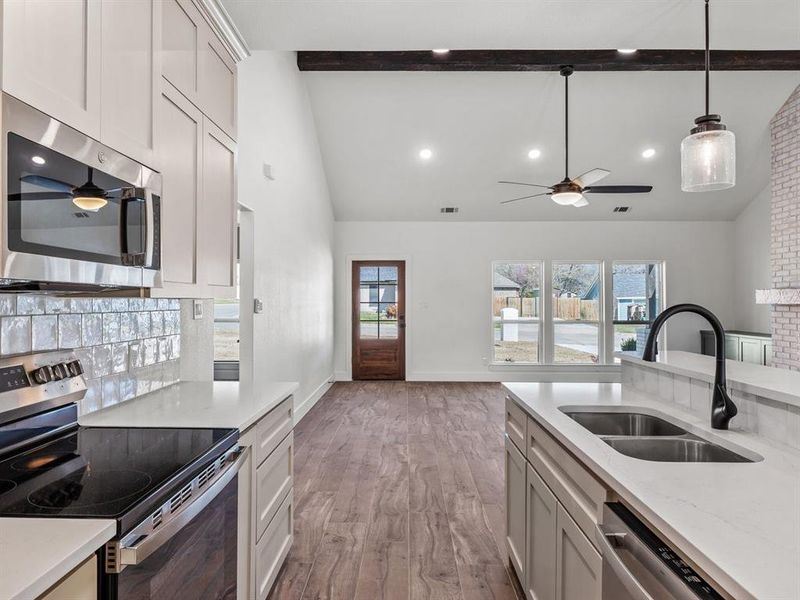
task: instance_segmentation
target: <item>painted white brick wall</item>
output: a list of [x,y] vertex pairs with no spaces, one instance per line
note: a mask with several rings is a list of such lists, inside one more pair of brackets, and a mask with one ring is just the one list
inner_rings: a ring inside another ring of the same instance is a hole
[[[771,257],[773,288],[800,288],[800,88],[799,86],[772,119],[771,129],[772,193],[771,226]],[[800,305],[778,305],[773,308],[772,319],[773,349],[773,366],[800,371]]]
[[84,367],[88,390],[80,405],[80,413],[84,414],[112,405],[177,382],[180,375],[179,365],[181,338],[180,301],[171,299],[114,298],[61,298],[32,294],[0,294],[0,355],[11,355],[62,349],[74,349]]

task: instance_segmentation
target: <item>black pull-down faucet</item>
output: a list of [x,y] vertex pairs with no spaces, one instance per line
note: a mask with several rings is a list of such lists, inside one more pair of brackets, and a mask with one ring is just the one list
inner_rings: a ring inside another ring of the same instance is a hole
[[723,327],[717,317],[710,311],[702,306],[687,303],[673,306],[666,309],[654,320],[651,330],[647,339],[642,359],[649,362],[655,362],[657,351],[657,338],[660,330],[664,324],[671,316],[683,312],[691,312],[704,317],[710,324],[715,334],[716,346],[716,365],[714,387],[711,406],[711,426],[715,429],[727,430],[730,419],[734,417],[738,411],[727,391],[726,367],[725,358],[725,336]]

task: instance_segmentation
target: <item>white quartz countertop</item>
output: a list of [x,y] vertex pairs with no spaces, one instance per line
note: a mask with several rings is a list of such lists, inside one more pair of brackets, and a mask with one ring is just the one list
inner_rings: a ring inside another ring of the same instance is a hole
[[181,382],[165,388],[79,418],[80,425],[106,427],[157,427],[236,428],[243,432],[298,389],[297,382],[269,382],[254,386],[237,382]]
[[625,407],[637,406],[668,415],[669,419],[690,425],[691,432],[729,446],[733,444],[764,457],[756,463],[670,463],[639,460],[620,454],[560,411],[560,406],[609,405],[621,407],[621,384],[581,383],[505,383],[505,387],[520,406],[594,472],[597,477],[654,526],[667,541],[703,570],[737,600],[800,600],[800,453],[790,448],[771,444],[752,434],[711,430],[709,422],[626,389]]
[[[736,361],[726,360],[727,381],[729,389],[737,389],[741,391],[793,405],[800,406],[800,372]],[[643,361],[637,354],[620,352],[615,354],[622,360],[646,367],[660,369],[680,375],[703,380],[713,384],[715,371],[715,357],[681,351],[666,351],[658,353],[656,362]]]
[[115,520],[27,518],[0,518],[0,597],[4,600],[34,600],[85,560],[116,534],[116,524]]

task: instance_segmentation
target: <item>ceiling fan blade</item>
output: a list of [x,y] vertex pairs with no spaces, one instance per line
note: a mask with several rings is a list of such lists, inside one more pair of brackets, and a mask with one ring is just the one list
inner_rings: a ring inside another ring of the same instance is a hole
[[501,201],[501,204],[505,204],[521,200],[538,197],[550,195],[549,191],[544,193],[542,193],[526,196],[515,198],[509,200]]
[[503,180],[497,182],[501,184],[506,184],[519,185],[537,187],[545,189],[552,189],[552,186],[548,186],[537,184],[528,183],[520,182],[508,181]]
[[71,198],[71,194],[63,192],[52,191],[50,192],[35,192],[13,193],[8,194],[8,201],[25,201],[48,200],[62,200]]
[[573,179],[572,182],[583,188],[590,186],[604,178],[610,174],[610,171],[603,169],[597,168],[586,172]]
[[66,193],[71,193],[73,186],[64,182],[48,177],[36,175],[26,175],[21,178],[23,182],[61,192]]
[[608,185],[606,186],[591,186],[584,188],[583,193],[590,193],[621,194],[644,193],[648,193],[653,189],[652,186],[640,185]]

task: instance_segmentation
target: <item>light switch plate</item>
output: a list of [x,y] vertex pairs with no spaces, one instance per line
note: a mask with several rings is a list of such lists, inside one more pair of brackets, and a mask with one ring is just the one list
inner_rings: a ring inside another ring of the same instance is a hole
[[193,319],[198,320],[203,319],[203,304],[202,300],[198,299],[193,299]]

